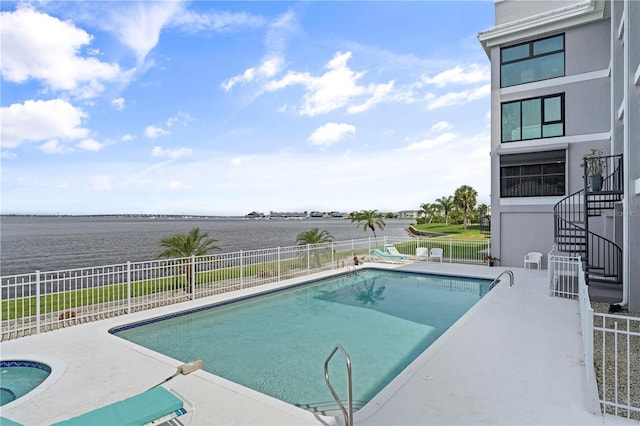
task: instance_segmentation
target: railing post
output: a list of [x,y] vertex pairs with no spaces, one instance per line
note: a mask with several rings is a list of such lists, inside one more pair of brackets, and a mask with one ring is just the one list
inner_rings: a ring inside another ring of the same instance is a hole
[[40,292],[41,294],[40,285],[40,271],[36,269],[36,334],[40,334],[41,325],[40,310],[41,312]]
[[307,274],[310,274],[310,244],[307,244]]
[[240,273],[239,272],[240,278],[240,288],[243,289],[243,252],[244,251],[240,250],[239,255]]
[[127,273],[126,277],[127,291],[127,314],[131,314],[131,262],[127,260]]
[[334,247],[334,243],[332,240],[331,245],[331,261],[332,269],[335,269],[335,263],[334,265],[335,260],[334,251],[335,251]]
[[278,281],[281,281],[281,249],[279,245],[277,248],[277,273]]
[[452,244],[452,240],[450,237],[449,242],[449,263],[452,263],[453,254],[452,251],[453,247]]
[[196,276],[196,264],[195,266],[196,259],[195,255],[192,255],[190,268],[191,266],[191,280],[190,287],[191,285],[190,294],[190,299],[193,300],[195,299]]

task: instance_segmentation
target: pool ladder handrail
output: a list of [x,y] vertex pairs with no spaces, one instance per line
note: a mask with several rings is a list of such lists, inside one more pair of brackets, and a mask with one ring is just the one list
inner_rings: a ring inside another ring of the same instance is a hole
[[514,273],[510,270],[505,270],[492,281],[489,286],[489,290],[491,290],[499,281],[499,279],[503,276],[501,275],[508,274],[510,277],[510,287],[513,287],[514,283]]
[[[324,366],[325,381],[331,393],[343,414],[345,419],[345,426],[353,426],[353,411],[352,388],[352,384],[351,363],[349,355],[342,345],[338,343],[325,361]],[[345,408],[336,392],[330,382],[328,368],[329,361],[339,349],[342,352],[346,362],[347,372],[347,389],[348,393],[347,398],[347,403],[348,407],[346,410]]]
[[353,274],[356,275],[357,273],[357,269],[355,265],[346,263],[346,268],[348,276],[349,275]]

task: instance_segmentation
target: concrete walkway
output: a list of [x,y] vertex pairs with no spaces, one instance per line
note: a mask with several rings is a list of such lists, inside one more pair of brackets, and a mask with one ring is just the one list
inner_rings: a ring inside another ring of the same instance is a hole
[[[546,272],[514,268],[515,286],[509,288],[508,277],[479,302],[458,322],[355,416],[355,423],[366,425],[419,425],[430,424],[453,425],[579,425],[640,424],[624,419],[592,413],[587,407],[585,374],[577,301],[548,296]],[[107,330],[118,325],[224,300],[230,295],[220,295],[207,298],[5,342],[1,343],[2,359],[31,359],[45,361],[54,367],[54,378],[41,389],[0,409],[0,415],[27,425],[42,425],[63,420],[143,391],[172,375],[181,363],[108,334]],[[203,371],[198,371],[187,376],[179,376],[166,384],[191,400],[196,406],[191,425],[300,425],[341,424],[342,418],[321,417]],[[504,269],[481,266],[438,264],[420,262],[395,268],[494,278]],[[179,335],[175,344],[181,344]]]

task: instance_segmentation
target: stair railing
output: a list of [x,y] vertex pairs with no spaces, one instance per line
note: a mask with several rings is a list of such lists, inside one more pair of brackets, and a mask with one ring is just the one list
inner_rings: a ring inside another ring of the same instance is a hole
[[622,249],[615,243],[589,230],[589,216],[595,216],[613,208],[615,202],[619,201],[623,193],[622,155],[601,157],[606,176],[599,191],[592,191],[588,186],[586,172],[584,179],[584,188],[560,200],[554,207],[554,239],[559,251],[566,252],[575,255],[582,256],[586,263],[585,268],[589,279],[589,270],[592,276],[601,275],[608,278],[612,282],[617,283],[621,282],[622,272]]

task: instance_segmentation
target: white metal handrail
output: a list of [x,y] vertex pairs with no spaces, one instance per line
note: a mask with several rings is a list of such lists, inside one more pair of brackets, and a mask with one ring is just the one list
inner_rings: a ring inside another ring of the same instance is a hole
[[[343,414],[345,418],[345,426],[353,426],[353,411],[352,388],[352,384],[351,363],[349,355],[342,345],[338,343],[325,361],[324,366],[324,374],[326,383],[331,393]],[[342,352],[346,362],[347,374],[347,404],[348,406],[346,410],[345,408],[336,392],[330,382],[328,368],[329,361],[339,349]]]

